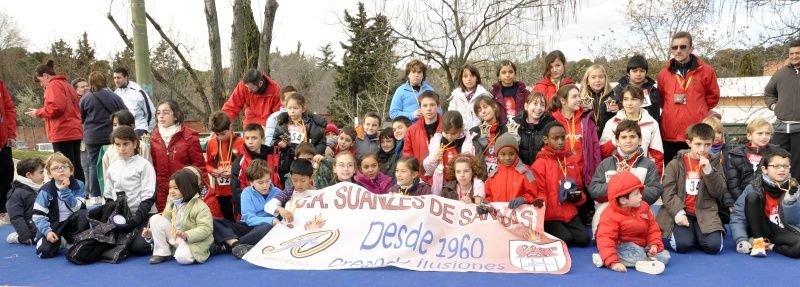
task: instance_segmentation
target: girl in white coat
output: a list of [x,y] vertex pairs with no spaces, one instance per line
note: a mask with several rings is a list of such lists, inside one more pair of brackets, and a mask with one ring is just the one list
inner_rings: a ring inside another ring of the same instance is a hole
[[474,127],[479,125],[481,120],[473,111],[474,104],[477,97],[482,95],[491,96],[488,90],[481,86],[481,77],[478,69],[472,65],[468,64],[461,68],[459,75],[459,87],[453,90],[448,100],[449,104],[448,110],[461,113],[464,124],[464,129],[468,131]]

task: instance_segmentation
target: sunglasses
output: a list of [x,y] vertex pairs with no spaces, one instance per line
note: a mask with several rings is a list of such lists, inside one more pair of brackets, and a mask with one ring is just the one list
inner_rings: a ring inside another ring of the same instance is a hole
[[671,46],[671,50],[684,50],[688,48],[690,46],[686,45],[674,45],[676,46]]

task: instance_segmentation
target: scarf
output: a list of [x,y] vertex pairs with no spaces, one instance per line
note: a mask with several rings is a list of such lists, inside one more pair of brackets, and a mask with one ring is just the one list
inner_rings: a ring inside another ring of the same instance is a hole
[[725,146],[725,142],[723,141],[718,143],[713,144],[711,148],[711,152],[715,154],[719,153],[724,147]]
[[37,191],[40,189],[43,184],[37,184],[28,178],[26,177],[20,176],[16,178],[17,181],[31,188],[35,191]]
[[181,125],[177,123],[169,127],[166,127],[158,126],[160,135],[163,141],[165,146],[169,146],[172,137],[181,129]]
[[783,192],[792,189],[789,183],[790,177],[778,183],[769,178],[766,174],[762,174],[762,179],[764,190],[766,194],[773,198],[778,198]]
[[418,183],[421,181],[418,177],[413,180],[411,185],[407,186],[398,185],[399,189],[398,188],[398,193],[405,195],[409,195],[414,192],[416,191]]

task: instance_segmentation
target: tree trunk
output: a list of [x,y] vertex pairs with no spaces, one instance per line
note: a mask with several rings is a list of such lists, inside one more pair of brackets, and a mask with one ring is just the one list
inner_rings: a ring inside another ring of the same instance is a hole
[[270,73],[269,60],[269,56],[272,39],[272,34],[275,17],[278,4],[276,0],[268,0],[266,4],[264,15],[264,20],[260,38],[258,62],[257,66],[258,70],[264,71],[268,74]]
[[219,110],[223,101],[226,97],[224,93],[224,85],[222,77],[223,71],[221,61],[221,54],[220,37],[215,0],[205,0],[205,11],[209,36],[209,43],[211,59],[211,103],[210,102],[212,110]]
[[230,66],[230,72],[228,80],[228,90],[233,90],[237,84],[243,72],[242,62],[240,59],[243,55],[244,32],[245,9],[250,9],[249,5],[251,1],[245,0],[235,0],[233,8],[233,19],[231,39],[230,58],[231,65]]

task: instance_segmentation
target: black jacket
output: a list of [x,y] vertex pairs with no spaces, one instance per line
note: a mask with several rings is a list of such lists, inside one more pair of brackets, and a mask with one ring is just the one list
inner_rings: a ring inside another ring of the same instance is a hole
[[[324,155],[326,143],[324,132],[327,122],[322,116],[303,112],[302,119],[304,123],[307,136],[307,140],[314,148],[316,154],[320,155]],[[273,138],[273,147],[277,147],[282,138],[287,138],[291,135],[288,130],[288,125],[290,121],[288,113],[284,112],[277,116],[275,132]],[[279,175],[288,174],[291,163],[295,157],[294,150],[297,144],[289,144],[280,151]]]
[[[748,147],[744,145],[730,149],[729,156],[725,163],[725,172],[727,187],[728,191],[724,194],[723,199],[724,206],[728,208],[733,207],[736,201],[747,185],[751,184],[753,180],[756,176],[761,174],[761,168],[760,164],[754,167],[748,159],[746,155]],[[775,145],[769,144],[766,149],[758,150],[757,153],[762,156],[766,155],[769,151],[773,151],[781,148]]]
[[520,137],[519,150],[519,157],[525,165],[530,165],[534,162],[539,151],[544,146],[543,139],[544,136],[543,129],[546,124],[554,120],[548,111],[544,113],[538,124],[530,124],[526,122],[527,111],[523,111],[514,118],[515,122],[520,125],[518,132]]
[[[601,136],[605,125],[609,119],[613,118],[616,114],[609,111],[605,103],[608,99],[612,99],[616,101],[614,96],[614,90],[610,91],[608,95],[602,96],[603,91],[596,93],[590,89],[588,91],[594,102],[592,102],[594,114],[593,113],[595,123],[597,127],[597,138],[599,139]],[[620,109],[623,107],[621,101],[617,101],[617,103]]]
[[[480,159],[484,167],[484,168],[488,168],[485,161],[485,150],[487,149],[489,142],[489,138],[481,134],[480,125],[476,126],[469,130],[476,135],[473,139],[473,144],[475,152],[476,157]],[[503,134],[507,132],[507,126],[504,124],[499,124],[498,122],[497,133],[495,139]],[[488,174],[485,174],[481,180],[486,180]],[[497,152],[495,150],[495,157],[497,156]]]
[[[242,186],[239,178],[240,174],[246,171],[242,171],[241,163],[244,156],[245,155],[241,155],[233,160],[231,168],[231,182],[232,202],[235,208],[235,213],[240,213],[240,199],[243,189],[248,186]],[[245,147],[245,151],[249,154],[250,158],[254,160],[257,159],[267,160],[267,156],[273,152],[273,148],[265,145],[261,145],[260,153],[256,153],[251,151]]]
[[[642,89],[648,93],[651,101],[650,106],[644,107],[645,110],[661,125],[661,110],[662,100],[660,95],[656,86],[656,81],[649,77],[645,77],[645,81],[642,85]],[[627,74],[618,80],[618,85],[613,88],[614,99],[618,104],[621,110],[622,108],[622,100],[623,96],[622,91],[630,84],[630,79]]]
[[34,211],[33,207],[38,192],[27,185],[15,180],[12,184],[12,188],[8,194],[8,200],[6,203],[6,207],[10,221],[18,235],[19,242],[24,242],[35,238],[37,230],[32,220],[32,216]]

